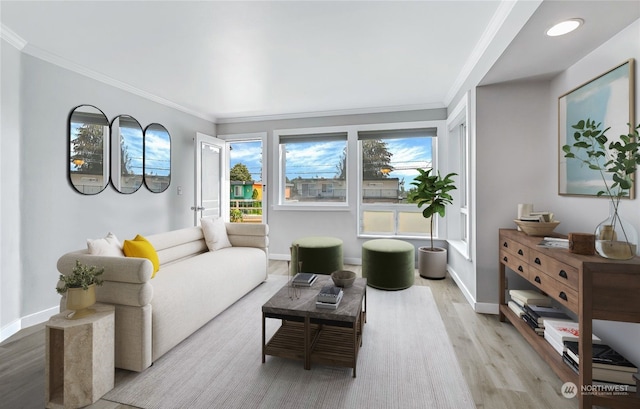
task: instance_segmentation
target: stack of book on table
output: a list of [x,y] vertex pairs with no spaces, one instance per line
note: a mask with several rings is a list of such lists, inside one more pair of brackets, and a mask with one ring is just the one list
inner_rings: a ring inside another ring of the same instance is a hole
[[[545,320],[544,339],[562,356],[565,352],[565,342],[570,341],[578,342],[579,336],[579,325],[577,322],[564,320]],[[596,344],[600,344],[602,340],[592,333],[592,343]]]
[[507,304],[513,312],[521,318],[540,336],[544,336],[544,323],[546,319],[565,320],[570,320],[570,317],[556,307],[551,306],[551,298],[533,290],[510,290],[509,292],[511,299]]
[[292,281],[292,285],[294,286],[301,287],[309,287],[316,281],[317,277],[318,276],[314,273],[297,273],[294,277]]
[[342,288],[335,286],[331,285],[327,285],[322,288],[319,293],[317,297],[316,306],[318,308],[333,309],[337,309],[343,296],[343,292]]
[[[594,344],[592,347],[592,376],[594,383],[607,386],[624,385],[627,392],[635,392],[637,388],[634,381],[634,374],[638,375],[638,368],[619,353],[609,346],[604,344]],[[580,361],[578,353],[578,342],[574,341],[566,341],[563,355],[563,359],[577,374],[579,371],[579,365]]]

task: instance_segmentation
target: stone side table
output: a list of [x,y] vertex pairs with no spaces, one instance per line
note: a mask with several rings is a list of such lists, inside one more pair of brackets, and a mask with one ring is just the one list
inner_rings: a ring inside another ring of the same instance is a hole
[[68,311],[52,316],[46,324],[46,337],[45,394],[46,408],[54,409],[61,408],[78,408],[93,404],[114,387],[114,348],[115,307],[111,305],[97,303],[91,307],[97,313],[75,320],[67,320]]

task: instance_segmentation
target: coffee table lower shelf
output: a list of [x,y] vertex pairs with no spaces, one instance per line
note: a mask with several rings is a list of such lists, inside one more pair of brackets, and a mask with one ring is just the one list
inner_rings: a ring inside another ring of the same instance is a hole
[[[282,324],[269,341],[264,345],[263,356],[267,355],[303,361],[305,369],[310,369],[311,364],[335,366],[353,368],[353,377],[356,377],[356,365],[358,353],[362,342],[362,333],[360,323],[352,327],[342,327],[320,324],[309,324],[309,342],[305,343],[305,323],[283,320]],[[305,345],[309,345],[309,354],[305,354]]]

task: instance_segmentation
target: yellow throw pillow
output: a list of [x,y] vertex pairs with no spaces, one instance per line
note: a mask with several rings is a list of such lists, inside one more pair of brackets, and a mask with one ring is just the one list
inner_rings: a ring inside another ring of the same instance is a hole
[[147,239],[140,235],[138,235],[132,240],[125,240],[123,244],[123,251],[126,257],[136,257],[149,259],[153,265],[153,273],[151,278],[155,277],[156,273],[159,269],[159,259],[156,251],[152,245]]

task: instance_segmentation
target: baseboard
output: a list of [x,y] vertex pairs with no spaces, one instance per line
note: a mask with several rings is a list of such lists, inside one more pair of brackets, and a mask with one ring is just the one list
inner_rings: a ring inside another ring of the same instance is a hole
[[18,332],[21,328],[21,320],[19,319],[12,322],[4,327],[0,329],[0,342],[2,342]]
[[269,259],[271,260],[288,261],[290,260],[290,254],[278,254],[270,253],[269,255]]
[[60,312],[59,310],[59,306],[55,306],[26,316],[14,321],[0,330],[0,342],[2,342],[18,332],[22,329],[48,321],[50,317]]
[[448,272],[463,294],[468,303],[470,304],[475,312],[485,314],[499,314],[498,304],[492,303],[481,303],[477,302],[475,298],[469,290],[456,272],[448,264],[447,268]]
[[494,303],[478,303],[476,302],[474,309],[476,313],[489,314],[496,315],[499,313],[499,309],[498,304]]

